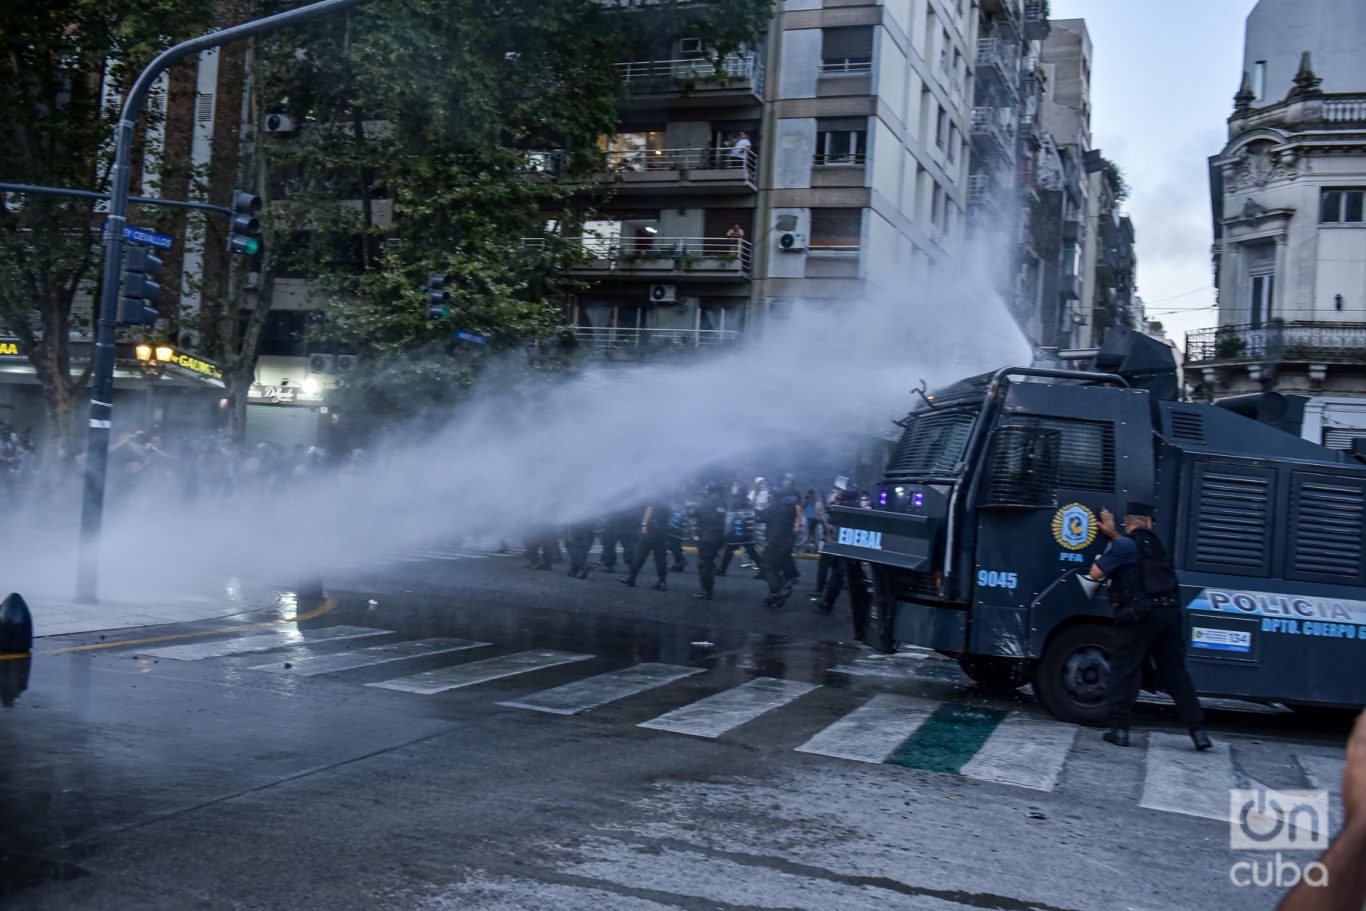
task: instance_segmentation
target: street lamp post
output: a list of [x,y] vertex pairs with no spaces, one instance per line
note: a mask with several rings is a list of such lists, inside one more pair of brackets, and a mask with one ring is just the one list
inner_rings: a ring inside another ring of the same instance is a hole
[[139,75],[129,91],[116,126],[114,163],[110,176],[110,202],[104,240],[105,254],[93,370],[76,582],[76,600],[91,603],[97,600],[98,557],[107,473],[115,358],[115,326],[129,197],[128,190],[134,126],[155,80],[173,64],[201,51],[272,32],[288,26],[363,5],[370,0],[325,0],[189,39],[164,50]]

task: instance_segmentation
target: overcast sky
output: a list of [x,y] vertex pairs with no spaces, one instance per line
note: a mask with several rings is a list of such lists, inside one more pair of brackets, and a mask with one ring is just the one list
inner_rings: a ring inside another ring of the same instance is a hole
[[1226,123],[1241,76],[1244,21],[1257,0],[1145,0],[1141,3],[1112,0],[1051,0],[1052,19],[1085,18],[1093,45],[1092,80],[1092,143],[1122,168],[1133,193],[1125,205],[1135,224],[1138,263],[1137,285],[1152,317],[1162,321],[1176,341],[1184,346],[1184,331],[1216,325],[1209,249],[1212,244],[1206,158],[1220,150],[1226,140]]

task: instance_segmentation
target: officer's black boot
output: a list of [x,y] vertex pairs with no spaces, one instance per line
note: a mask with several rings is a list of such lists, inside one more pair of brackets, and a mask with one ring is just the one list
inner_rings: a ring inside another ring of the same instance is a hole
[[1208,734],[1203,727],[1193,724],[1190,728],[1190,735],[1197,751],[1206,751],[1212,749],[1213,744]]
[[661,591],[667,590],[666,580],[661,577],[654,587],[654,590]]
[[1126,728],[1113,727],[1102,735],[1102,739],[1117,746],[1126,747],[1130,745],[1130,730]]
[[691,594],[692,598],[700,600],[712,600],[713,596],[711,591],[699,591]]
[[635,580],[634,576],[622,576],[617,579],[624,584],[631,587],[635,587]]

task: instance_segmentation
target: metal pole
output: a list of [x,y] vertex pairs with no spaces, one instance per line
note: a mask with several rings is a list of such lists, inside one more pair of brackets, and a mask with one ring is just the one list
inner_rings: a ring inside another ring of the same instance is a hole
[[98,566],[112,414],[113,376],[115,361],[115,327],[128,203],[128,185],[134,126],[153,84],[160,74],[177,62],[199,52],[363,5],[370,0],[324,0],[305,6],[193,38],[170,47],[155,58],[138,76],[124,103],[115,134],[115,158],[110,177],[110,204],[104,240],[105,256],[94,359],[76,583],[76,600],[93,604],[97,599]]
[[[111,197],[108,193],[38,185],[20,184],[0,182],[0,191],[24,194],[63,196],[88,199],[107,200]],[[135,196],[129,196],[128,201],[134,203],[193,209],[232,215],[235,211],[230,208],[206,203]]]

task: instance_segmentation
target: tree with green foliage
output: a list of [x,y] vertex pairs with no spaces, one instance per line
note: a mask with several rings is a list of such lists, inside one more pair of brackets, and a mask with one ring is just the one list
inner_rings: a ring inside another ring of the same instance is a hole
[[1129,197],[1131,190],[1121,167],[1110,159],[1102,158],[1103,166],[1106,177],[1111,186],[1116,205],[1121,203]]
[[[112,138],[119,100],[143,66],[175,39],[199,31],[208,20],[209,0],[46,0],[0,4],[0,117],[6,141],[0,143],[0,180],[87,190],[104,189],[112,159]],[[43,392],[47,422],[46,449],[60,459],[75,453],[77,399],[88,380],[89,364],[77,372],[69,345],[73,333],[89,326],[74,304],[84,295],[98,301],[101,262],[100,231],[103,218],[93,201],[10,194],[0,206],[0,328],[15,337],[34,368]]]
[[[546,228],[546,212],[565,222],[592,197],[589,176],[601,167],[600,137],[614,133],[625,92],[616,61],[639,59],[667,35],[706,35],[718,62],[727,51],[760,41],[772,14],[772,0],[660,3],[638,9],[617,9],[595,0],[382,0],[345,15],[266,40],[257,52],[256,118],[279,111],[303,125],[297,137],[266,143],[255,163],[259,182],[272,188],[265,214],[267,259],[260,263],[263,299],[274,276],[285,273],[307,277],[327,300],[319,335],[361,355],[362,367],[346,380],[352,403],[399,416],[459,398],[483,357],[450,338],[455,327],[486,335],[497,350],[556,334],[564,322],[563,297],[575,285],[562,275],[582,252]],[[455,316],[449,321],[427,319],[422,289],[429,271],[448,275]],[[553,150],[563,168],[554,179],[526,173],[529,150]],[[220,314],[220,330],[205,335],[221,342],[231,338],[235,307]],[[529,248],[520,241],[529,236],[543,239]]]

